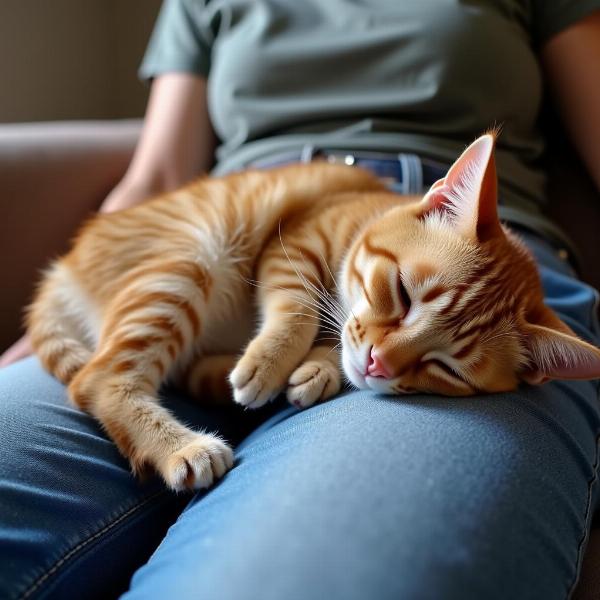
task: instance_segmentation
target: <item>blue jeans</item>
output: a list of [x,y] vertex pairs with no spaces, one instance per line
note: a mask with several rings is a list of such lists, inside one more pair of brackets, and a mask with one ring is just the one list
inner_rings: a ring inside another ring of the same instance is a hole
[[[167,492],[156,478],[136,482],[124,461],[93,420],[67,403],[64,388],[42,371],[33,357],[0,372],[0,598],[111,598],[128,589],[126,600],[164,598],[257,599],[421,599],[566,598],[574,585],[598,493],[598,440],[600,432],[598,382],[555,382],[537,388],[524,386],[515,393],[457,399],[428,396],[394,398],[356,391],[301,412],[280,402],[254,413],[236,409],[210,409],[189,403],[173,392],[166,392],[165,403],[188,423],[219,431],[237,446],[237,465],[216,487],[195,496]],[[547,243],[531,237],[527,240],[538,257],[548,303],[582,336],[598,344],[594,291],[578,281]]]

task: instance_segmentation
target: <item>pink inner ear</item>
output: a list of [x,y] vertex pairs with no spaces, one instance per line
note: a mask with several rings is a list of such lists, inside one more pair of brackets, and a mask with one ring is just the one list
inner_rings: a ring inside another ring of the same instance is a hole
[[530,370],[532,371],[527,371],[521,374],[521,378],[526,382],[533,385],[540,385],[550,381],[550,378],[546,376],[538,370]]
[[600,350],[572,335],[545,326],[528,324],[525,330],[525,342],[529,350],[532,363],[532,367],[522,374],[523,379],[532,383],[540,383],[549,379],[579,379],[583,380],[600,378]]
[[558,364],[551,375],[558,378],[587,379],[595,379],[600,378],[600,351],[587,343],[585,350],[578,349],[577,353],[578,355],[574,362],[567,360]]
[[575,364],[569,364],[564,362],[560,364],[554,364],[551,368],[547,368],[542,371],[538,369],[533,369],[522,374],[522,378],[526,381],[533,384],[541,384],[553,379],[564,380],[591,380],[600,378],[600,361],[597,365],[581,363]]
[[443,178],[438,180],[430,187],[428,194],[430,194],[444,186],[446,182],[446,180],[447,179]]
[[493,152],[495,140],[494,135],[486,134],[469,146],[451,167],[446,177],[433,184],[423,201],[425,213],[433,211],[444,212],[459,231],[470,237],[476,237],[482,241],[501,231],[497,213],[497,180]]
[[464,179],[468,171],[472,169],[476,177],[482,178],[486,170],[493,153],[495,139],[489,134],[480,137],[467,148],[455,162],[450,169],[445,179],[446,184],[452,187],[460,184],[462,179]]
[[439,211],[447,211],[449,202],[448,197],[448,193],[450,192],[450,188],[445,184],[445,180],[443,179],[433,184],[426,196],[426,212]]

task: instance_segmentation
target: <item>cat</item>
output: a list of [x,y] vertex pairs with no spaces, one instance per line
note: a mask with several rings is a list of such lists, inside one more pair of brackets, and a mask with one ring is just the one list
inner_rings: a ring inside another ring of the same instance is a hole
[[71,402],[95,416],[137,473],[148,467],[158,472],[170,489],[205,488],[234,465],[232,449],[218,436],[190,430],[160,405],[156,391],[167,379],[184,386],[201,402],[209,396],[231,398],[245,407],[258,408],[285,390],[289,401],[301,408],[332,397],[340,390],[342,379],[336,342],[340,342],[343,371],[353,385],[388,394],[423,392],[455,396],[514,390],[520,382],[541,383],[551,378],[600,378],[600,350],[581,340],[545,305],[536,266],[524,244],[497,219],[497,183],[494,158],[495,134],[489,133],[474,141],[424,197],[404,197],[391,193],[375,176],[358,168],[317,162],[201,179],[176,191],[121,212],[97,215],[81,228],[71,251],[48,269],[27,315],[29,336],[44,367],[67,385]]

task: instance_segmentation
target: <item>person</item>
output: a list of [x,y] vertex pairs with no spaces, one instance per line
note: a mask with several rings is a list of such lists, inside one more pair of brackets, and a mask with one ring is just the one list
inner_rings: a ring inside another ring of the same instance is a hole
[[[193,405],[172,389],[164,392],[165,404],[190,424],[218,431],[236,445],[237,466],[214,488],[192,496],[171,494],[155,477],[139,482],[91,417],[68,405],[64,389],[31,358],[25,341],[5,355],[0,377],[0,498],[0,596],[10,598],[113,597],[124,590],[137,567],[125,598],[362,598],[567,598],[575,586],[597,497],[599,424],[598,381],[556,382],[493,396],[452,399],[423,395],[392,399],[356,390],[302,412],[280,401],[254,413]],[[497,155],[502,216],[520,232],[537,259],[548,303],[580,336],[598,344],[597,292],[579,281],[564,255],[565,236],[543,216],[544,187],[538,164],[544,143],[538,124],[544,77],[558,102],[565,125],[600,190],[600,0],[505,2],[300,0],[166,0],[140,71],[152,84],[143,130],[128,173],[105,201],[103,210],[119,210],[176,187],[202,172],[223,173],[251,166],[268,166],[325,154],[332,159],[369,164],[377,171],[396,163],[397,187],[426,185],[430,165],[449,164],[472,139],[495,123],[503,124]]]

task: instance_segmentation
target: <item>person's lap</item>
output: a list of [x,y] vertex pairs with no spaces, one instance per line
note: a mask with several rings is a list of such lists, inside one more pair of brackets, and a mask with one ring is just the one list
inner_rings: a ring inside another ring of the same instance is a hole
[[[157,476],[140,483],[131,475],[127,462],[103,433],[93,418],[70,405],[64,387],[42,370],[36,358],[29,358],[0,371],[0,598],[49,596],[70,597],[69,590],[86,589],[85,597],[108,598],[124,590],[134,569],[147,558],[190,498],[190,494],[177,495],[169,492]],[[216,431],[232,442],[238,442],[270,414],[268,409],[260,414],[245,413],[240,407],[205,409],[173,392],[167,392],[165,404],[183,420],[199,428]]]
[[[426,397],[387,398],[356,391],[302,412],[280,405],[270,409],[276,413],[239,445],[236,467],[213,489],[194,497],[147,564],[136,573],[127,599],[160,597],[263,598],[395,598],[566,597],[573,583],[596,495],[597,439],[600,428],[597,382],[557,382],[538,388],[524,387],[516,393],[465,399]],[[8,597],[78,595],[108,597],[147,555],[187,498],[170,495],[156,479],[140,484],[131,479],[126,464],[90,418],[66,404],[63,388],[40,371],[33,358],[0,373],[0,425],[2,432],[0,535],[0,595]],[[588,288],[556,272],[563,268],[547,249],[540,248],[542,262],[554,268],[543,270],[548,301],[582,336],[592,336],[594,296]],[[236,442],[262,417],[244,425],[250,413],[218,414],[170,398],[171,406],[189,422],[219,431]]]

